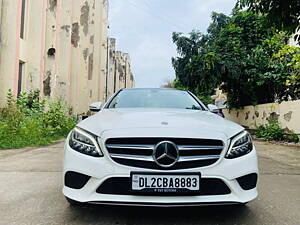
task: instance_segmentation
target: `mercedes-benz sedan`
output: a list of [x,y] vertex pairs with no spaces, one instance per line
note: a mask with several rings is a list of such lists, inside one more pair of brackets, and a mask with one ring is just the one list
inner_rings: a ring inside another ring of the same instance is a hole
[[114,95],[102,108],[100,103],[95,103],[90,106],[90,110],[99,112],[85,120],[81,121],[69,135],[65,144],[64,167],[64,182],[63,193],[71,204],[86,203],[155,206],[191,206],[217,204],[243,204],[257,198],[257,187],[258,169],[256,152],[250,135],[244,128],[213,113],[198,99],[190,92],[172,89],[123,89]]

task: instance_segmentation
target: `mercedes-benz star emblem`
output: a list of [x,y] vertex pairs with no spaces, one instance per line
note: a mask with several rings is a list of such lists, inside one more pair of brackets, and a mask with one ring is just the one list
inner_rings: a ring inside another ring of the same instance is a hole
[[155,146],[153,153],[153,158],[156,163],[160,166],[166,168],[171,167],[178,162],[179,158],[179,151],[177,145],[170,141],[162,141]]

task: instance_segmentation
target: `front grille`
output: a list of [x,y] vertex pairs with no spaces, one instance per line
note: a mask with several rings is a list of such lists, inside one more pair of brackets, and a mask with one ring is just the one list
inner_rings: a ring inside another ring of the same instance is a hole
[[96,192],[100,194],[123,195],[141,195],[162,196],[178,196],[195,195],[199,196],[208,195],[221,195],[230,194],[231,192],[229,188],[221,179],[213,178],[201,178],[200,185],[200,191],[196,193],[137,193],[133,193],[131,189],[131,178],[127,177],[113,177],[115,178],[110,178],[106,180],[97,188]]
[[[202,139],[180,138],[112,138],[107,140],[105,144],[111,158],[116,162],[123,165],[134,167],[152,169],[167,170],[165,169],[171,170],[193,168],[207,166],[212,164],[216,162],[220,157],[220,155],[224,147],[222,140]],[[156,164],[152,156],[155,145],[163,141],[170,141],[176,144],[178,148],[179,152],[179,159],[177,163],[173,166],[168,168],[163,168]]]

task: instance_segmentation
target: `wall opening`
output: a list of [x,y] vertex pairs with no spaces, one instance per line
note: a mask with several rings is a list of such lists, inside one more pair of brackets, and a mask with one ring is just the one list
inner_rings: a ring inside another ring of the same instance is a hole
[[22,0],[21,18],[20,36],[21,39],[24,39],[25,37],[25,31],[26,15],[26,0]]
[[19,63],[19,67],[18,80],[18,84],[17,95],[19,96],[22,91],[22,83],[24,75],[24,71],[25,63],[20,61]]
[[50,11],[54,11],[57,5],[57,0],[49,0],[49,7]]
[[92,52],[89,56],[88,61],[88,80],[92,80],[93,70],[93,54]]
[[47,55],[50,57],[54,57],[56,52],[56,49],[54,48],[49,48],[47,52]]
[[44,81],[43,82],[43,88],[44,86],[43,91],[45,96],[50,96],[51,94],[51,71],[47,71],[46,73],[46,77]]

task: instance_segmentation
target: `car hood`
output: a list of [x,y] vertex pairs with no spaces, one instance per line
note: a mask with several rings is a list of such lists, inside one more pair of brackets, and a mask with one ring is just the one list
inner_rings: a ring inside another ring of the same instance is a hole
[[77,127],[81,128],[98,136],[102,135],[106,132],[111,132],[121,130],[128,132],[135,129],[135,131],[148,129],[148,131],[153,132],[153,136],[157,135],[159,130],[165,130],[164,136],[168,136],[168,132],[176,130],[177,133],[184,135],[188,133],[192,135],[194,133],[203,138],[215,138],[219,136],[224,137],[221,139],[228,139],[245,129],[237,124],[227,120],[219,116],[208,111],[177,109],[135,109],[104,109],[100,112],[79,123]]

